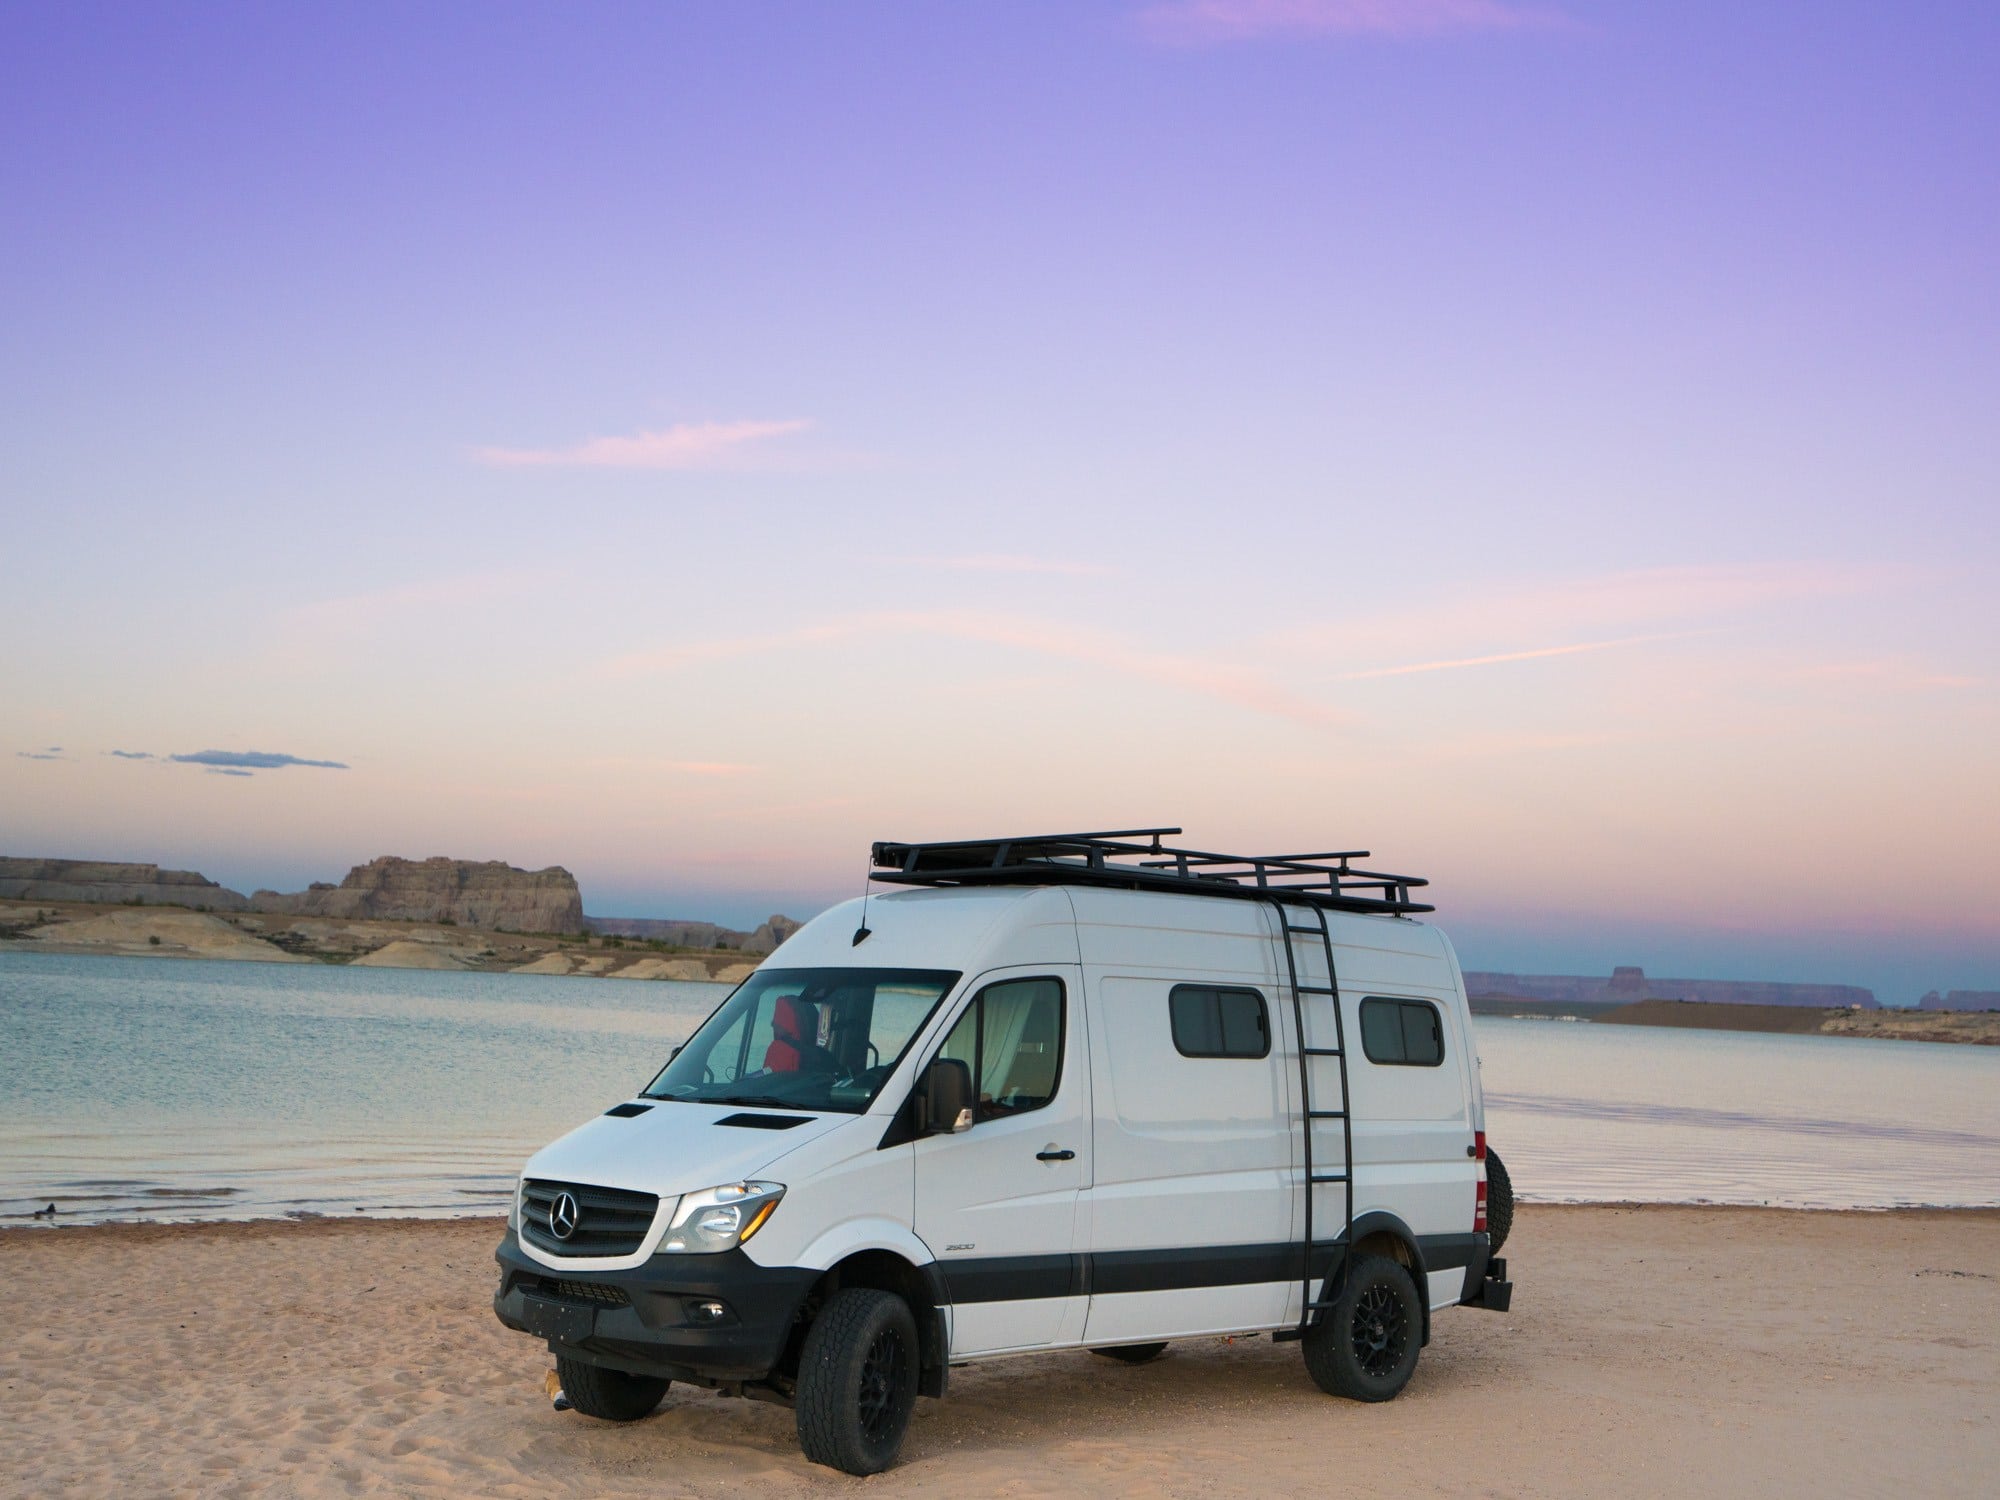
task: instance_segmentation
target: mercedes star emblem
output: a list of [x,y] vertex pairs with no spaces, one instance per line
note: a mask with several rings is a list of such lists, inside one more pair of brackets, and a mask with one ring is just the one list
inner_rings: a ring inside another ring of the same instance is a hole
[[557,1194],[550,1206],[548,1213],[548,1222],[551,1233],[558,1241],[568,1241],[577,1230],[580,1214],[578,1203],[571,1193],[564,1191]]

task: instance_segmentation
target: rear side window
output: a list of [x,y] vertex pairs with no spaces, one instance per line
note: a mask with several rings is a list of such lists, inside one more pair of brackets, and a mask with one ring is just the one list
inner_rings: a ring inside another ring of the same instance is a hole
[[1370,997],[1361,1001],[1360,1016],[1364,1054],[1371,1063],[1416,1066],[1438,1066],[1443,1062],[1444,1048],[1441,1015],[1436,1006],[1423,1001]]
[[1168,995],[1173,1040],[1178,1051],[1189,1058],[1264,1058],[1270,1053],[1270,1034],[1265,999],[1256,989],[1177,984]]

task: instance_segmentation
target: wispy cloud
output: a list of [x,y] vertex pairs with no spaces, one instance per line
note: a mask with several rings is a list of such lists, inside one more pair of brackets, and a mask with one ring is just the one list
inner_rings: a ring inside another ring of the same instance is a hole
[[1368,669],[1340,674],[1332,680],[1355,681],[1511,663],[1589,653],[1630,646],[1686,639],[1715,634],[1715,630],[1697,630],[1625,637],[1616,639],[1545,647],[1495,654]]
[[206,774],[235,777],[248,777],[253,774],[250,770],[228,767],[211,766],[207,768]]
[[503,467],[546,466],[692,470],[732,467],[747,462],[762,445],[803,432],[812,425],[808,420],[795,420],[686,423],[627,436],[595,437],[570,447],[541,449],[486,447],[476,452],[480,462]]
[[151,752],[140,752],[118,749],[112,749],[103,753],[109,756],[127,760],[153,760],[158,758]]
[[905,556],[885,559],[899,565],[953,571],[1011,574],[1039,574],[1073,576],[1105,576],[1117,571],[1108,565],[1077,561],[1006,554],[974,554],[954,556]]
[[1407,611],[1318,622],[1276,633],[1269,644],[1282,650],[1330,653],[1352,662],[1359,652],[1419,651],[1429,658],[1453,661],[1499,654],[1494,648],[1510,641],[1636,634],[1646,626],[1699,628],[1783,606],[1887,592],[1916,584],[1924,575],[1901,564],[1865,565],[1793,562],[1770,564],[1670,566],[1533,582],[1428,602]]
[[70,758],[60,746],[52,746],[37,750],[24,750],[16,752],[17,758],[45,761],[65,760]]
[[1259,671],[1222,660],[1155,651],[1107,634],[1034,619],[961,611],[881,612],[849,616],[776,632],[690,643],[617,657],[604,664],[608,674],[626,676],[669,671],[694,664],[801,649],[861,636],[948,637],[1026,651],[1094,666],[1117,674],[1178,689],[1318,729],[1345,725],[1349,720],[1327,704],[1284,688]]
[[1426,38],[1465,33],[1521,30],[1560,23],[1561,17],[1551,11],[1493,0],[1168,0],[1141,8],[1136,17],[1144,33],[1154,41],[1179,46],[1215,45],[1277,37],[1374,37],[1398,39]]
[[563,576],[544,570],[509,569],[477,574],[436,577],[338,597],[309,601],[287,608],[278,617],[278,624],[290,631],[306,635],[352,634],[397,626],[408,615],[469,606],[547,590]]
[[171,755],[166,758],[177,763],[198,765],[248,774],[255,770],[277,769],[292,766],[345,770],[350,768],[346,763],[329,760],[310,759],[282,753],[250,751],[227,751],[211,749],[193,753]]

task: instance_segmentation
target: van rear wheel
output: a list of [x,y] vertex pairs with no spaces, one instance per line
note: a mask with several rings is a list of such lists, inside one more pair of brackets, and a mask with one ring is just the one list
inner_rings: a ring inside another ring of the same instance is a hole
[[613,1422],[632,1422],[647,1416],[657,1408],[669,1388],[670,1380],[612,1370],[558,1355],[557,1372],[562,1392],[574,1409],[590,1417]]
[[1510,1232],[1515,1203],[1511,1179],[1498,1154],[1488,1147],[1487,1151],[1489,1251],[1498,1255]]
[[1166,1342],[1151,1343],[1099,1348],[1093,1348],[1090,1352],[1096,1355],[1130,1365],[1140,1365],[1157,1359],[1168,1347]]
[[860,1477],[879,1472],[893,1462],[907,1428],[917,1393],[919,1349],[915,1320],[905,1300],[887,1291],[849,1287],[830,1298],[805,1336],[796,1391],[796,1425],[801,1448],[808,1459]]
[[1302,1346],[1306,1367],[1314,1382],[1326,1393],[1369,1402],[1390,1400],[1402,1390],[1415,1370],[1421,1345],[1423,1311],[1411,1273],[1395,1260],[1376,1254],[1355,1257],[1332,1304],[1304,1335]]

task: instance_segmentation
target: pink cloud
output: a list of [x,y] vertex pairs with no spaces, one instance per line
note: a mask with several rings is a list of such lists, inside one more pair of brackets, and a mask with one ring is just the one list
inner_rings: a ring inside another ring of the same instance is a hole
[[1355,681],[1567,656],[1635,645],[1687,639],[1717,633],[1707,630],[1633,636],[1601,641],[1561,645],[1479,656],[1450,659],[1356,671],[1342,674],[1338,680]]
[[1306,37],[1357,36],[1416,38],[1469,32],[1511,30],[1550,25],[1559,19],[1550,12],[1492,0],[1167,0],[1139,11],[1139,23],[1152,40],[1173,45],[1200,46],[1283,36]]
[[686,423],[628,436],[598,437],[570,447],[549,449],[481,448],[476,455],[482,463],[504,467],[555,466],[686,470],[719,468],[742,462],[754,446],[802,432],[813,424],[799,420]]
[[616,677],[664,672],[695,664],[822,645],[865,635],[949,636],[1088,664],[1114,673],[1159,684],[1315,728],[1342,727],[1349,720],[1324,703],[1288,690],[1256,670],[1221,660],[1153,651],[1101,633],[1024,618],[960,611],[925,612],[903,611],[855,615],[778,632],[698,642],[617,657],[606,664],[605,671]]

